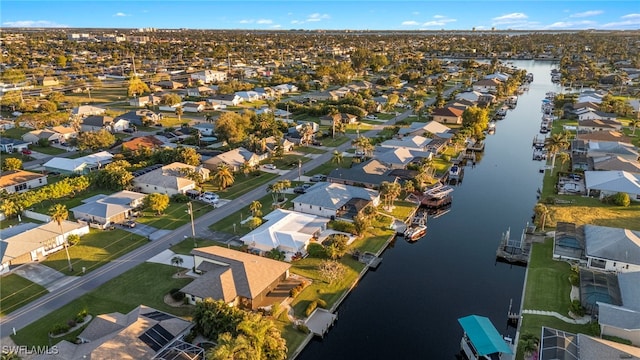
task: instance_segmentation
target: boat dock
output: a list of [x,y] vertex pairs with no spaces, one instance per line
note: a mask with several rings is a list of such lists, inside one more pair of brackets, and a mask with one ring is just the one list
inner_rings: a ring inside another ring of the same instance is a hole
[[502,234],[501,242],[496,252],[496,256],[497,260],[515,264],[526,265],[529,259],[529,254],[531,249],[531,245],[533,241],[533,236],[526,236],[528,235],[532,235],[535,228],[536,227],[527,225],[519,239],[510,239],[510,227],[506,232]]
[[370,252],[365,252],[361,253],[357,250],[353,255],[353,257],[363,264],[367,265],[368,268],[375,269],[379,266],[382,260],[383,259]]

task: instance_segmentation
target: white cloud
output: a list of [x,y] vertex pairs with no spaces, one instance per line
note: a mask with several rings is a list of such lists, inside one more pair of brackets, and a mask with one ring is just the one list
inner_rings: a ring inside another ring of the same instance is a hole
[[436,19],[441,19],[446,18],[446,16],[440,15],[434,15],[433,18]]
[[308,22],[317,22],[323,20],[328,19],[331,17],[327,14],[313,13],[308,16],[306,20]]
[[421,13],[417,11],[413,11],[412,14],[413,15],[418,15]]
[[2,25],[8,27],[22,27],[26,28],[37,27],[58,28],[65,27],[70,27],[64,24],[59,24],[51,21],[45,20],[19,20],[17,21],[11,21],[3,22]]
[[278,29],[282,27],[280,24],[275,24],[271,26],[271,28]]
[[298,20],[293,20],[292,19],[291,24],[300,24],[304,23],[304,21]]
[[491,20],[496,24],[508,24],[512,23],[521,22],[527,19],[528,17],[526,14],[522,13],[511,13],[509,14],[504,15],[496,17],[495,17]]
[[620,17],[623,21],[612,22],[604,24],[600,27],[605,28],[612,28],[616,29],[629,28],[637,28],[640,24],[640,13],[631,13]]
[[254,20],[250,19],[243,19],[238,22],[241,24],[250,24],[254,22]]
[[404,21],[400,24],[403,26],[416,26],[420,24],[416,21],[411,20],[409,21]]
[[260,19],[255,22],[258,24],[272,24],[273,22],[273,20],[269,19]]
[[458,21],[455,19],[447,18],[446,16],[440,15],[436,15],[432,17],[436,20],[433,20],[429,21],[422,24],[423,28],[424,27],[445,26],[448,23]]
[[131,15],[121,12],[119,12],[113,15],[115,17],[126,17]]
[[591,11],[585,11],[580,13],[576,13],[569,16],[572,18],[578,18],[594,16],[602,14],[604,12],[601,10],[589,10]]
[[573,28],[578,29],[582,29],[586,27],[594,27],[596,24],[596,22],[588,20],[581,21],[561,21],[553,23],[544,27],[546,29],[571,29]]
[[287,14],[288,16],[292,16],[294,14],[292,12],[288,12]]
[[623,19],[640,19],[640,13],[631,13],[633,14],[628,14],[620,17]]

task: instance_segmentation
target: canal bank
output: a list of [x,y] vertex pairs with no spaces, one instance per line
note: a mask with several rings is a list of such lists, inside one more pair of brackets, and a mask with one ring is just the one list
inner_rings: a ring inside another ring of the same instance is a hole
[[500,240],[500,234],[508,227],[521,230],[530,219],[542,178],[538,171],[539,163],[531,160],[530,137],[538,131],[540,102],[546,92],[555,89],[549,79],[553,63],[513,62],[518,67],[534,73],[534,81],[527,92],[520,96],[518,106],[497,123],[495,134],[487,137],[485,154],[474,167],[466,166],[464,183],[455,186],[455,197],[449,213],[429,220],[429,230],[425,237],[414,243],[396,242],[383,253],[384,261],[380,268],[361,279],[339,308],[340,319],[323,340],[313,339],[298,358],[304,360],[334,358],[404,359],[421,358],[445,359],[454,357],[459,351],[462,331],[455,320],[472,313],[489,317],[501,333],[515,335],[515,329],[507,327],[509,303],[520,304],[525,268],[496,262],[495,252]]

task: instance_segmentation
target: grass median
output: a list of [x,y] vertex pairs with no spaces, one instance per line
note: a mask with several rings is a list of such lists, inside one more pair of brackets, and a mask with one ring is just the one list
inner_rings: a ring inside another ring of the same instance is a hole
[[48,293],[48,291],[43,287],[15,274],[9,274],[0,279],[1,284],[0,289],[0,318],[36,299]]

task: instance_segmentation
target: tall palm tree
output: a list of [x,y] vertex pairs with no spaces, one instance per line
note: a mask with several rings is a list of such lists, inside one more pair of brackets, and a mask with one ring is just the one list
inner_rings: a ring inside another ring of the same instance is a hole
[[180,256],[175,256],[171,259],[171,263],[175,266],[177,267],[181,267],[184,261],[182,257]]
[[544,227],[545,225],[546,219],[550,211],[549,210],[546,205],[545,205],[541,203],[537,203],[534,208],[534,212],[537,219],[539,219],[540,227],[541,225],[541,230],[544,231]]
[[343,154],[340,152],[336,150],[334,150],[331,161],[337,165],[338,165],[342,164],[343,160]]
[[180,106],[175,109],[175,112],[178,117],[179,122],[181,122],[181,117],[184,113],[184,111],[182,107]]
[[545,143],[545,147],[552,156],[552,161],[551,168],[553,172],[555,166],[556,154],[561,151],[566,150],[569,146],[569,141],[566,134],[553,134],[551,137],[547,138]]
[[69,271],[73,271],[73,269],[68,250],[69,245],[66,238],[64,239],[64,231],[62,226],[62,222],[68,219],[68,212],[66,206],[62,204],[54,204],[49,210],[49,214],[52,220],[56,222],[60,229],[60,234],[63,238],[65,241],[65,245],[64,245],[68,262]]
[[632,135],[635,136],[635,132],[637,127],[640,123],[640,111],[635,119],[632,118],[629,122],[629,125],[632,126]]
[[259,201],[255,200],[253,201],[252,201],[249,207],[249,209],[251,212],[253,217],[260,217],[261,215],[261,211],[262,205]]
[[220,335],[217,340],[217,346],[206,351],[206,358],[214,360],[224,360],[247,359],[259,359],[254,352],[248,339],[241,335],[234,337],[228,332],[227,332]]
[[233,173],[229,167],[225,164],[220,164],[217,169],[213,176],[213,180],[215,184],[223,190],[230,186],[234,183],[235,179]]
[[280,200],[280,195],[283,191],[291,186],[291,182],[288,180],[281,180],[269,185],[268,189],[271,191],[273,199],[273,203],[277,205],[279,198]]

